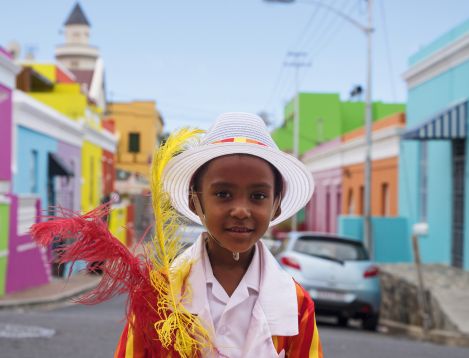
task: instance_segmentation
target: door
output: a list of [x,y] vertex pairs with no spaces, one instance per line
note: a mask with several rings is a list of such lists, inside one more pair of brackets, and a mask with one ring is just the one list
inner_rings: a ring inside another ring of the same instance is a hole
[[452,235],[452,250],[451,263],[454,267],[463,268],[464,238],[464,202],[465,196],[464,194],[465,190],[464,186],[465,178],[465,146],[466,144],[464,139],[452,140],[453,179],[453,212]]

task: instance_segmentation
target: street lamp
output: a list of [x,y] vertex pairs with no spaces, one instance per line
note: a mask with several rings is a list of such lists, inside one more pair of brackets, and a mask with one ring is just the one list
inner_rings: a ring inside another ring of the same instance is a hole
[[[329,5],[317,0],[301,1],[301,2],[318,6],[326,9],[344,19],[365,34],[367,38],[367,58],[366,101],[365,124],[366,141],[365,152],[365,174],[364,197],[364,238],[365,244],[373,258],[373,244],[372,235],[371,212],[371,144],[372,122],[372,105],[371,101],[372,71],[372,34],[373,30],[372,21],[372,12],[373,0],[367,0],[368,6],[367,5],[368,19],[367,24],[364,25],[354,19],[341,11]],[[265,2],[288,3],[294,2],[296,0],[264,0]]]

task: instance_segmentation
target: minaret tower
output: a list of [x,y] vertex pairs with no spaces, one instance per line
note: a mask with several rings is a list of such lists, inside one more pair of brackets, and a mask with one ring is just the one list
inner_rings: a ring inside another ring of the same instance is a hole
[[78,2],[76,4],[65,23],[65,43],[57,46],[55,51],[56,59],[67,68],[70,70],[94,70],[95,68],[96,62],[99,57],[99,52],[97,48],[89,44],[90,27],[91,26]]

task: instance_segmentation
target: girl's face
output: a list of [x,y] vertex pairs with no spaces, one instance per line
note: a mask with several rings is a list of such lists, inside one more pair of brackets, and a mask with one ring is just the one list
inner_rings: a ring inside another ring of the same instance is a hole
[[202,206],[208,231],[227,249],[233,252],[246,252],[258,241],[267,230],[270,222],[274,217],[277,205],[274,193],[275,182],[273,170],[266,161],[255,156],[243,155],[229,155],[212,160],[201,175],[198,195]]

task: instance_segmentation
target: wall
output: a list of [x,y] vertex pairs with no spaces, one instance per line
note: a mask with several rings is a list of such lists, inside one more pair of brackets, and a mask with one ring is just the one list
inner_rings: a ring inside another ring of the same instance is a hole
[[9,253],[6,289],[6,293],[10,293],[45,284],[50,281],[50,271],[48,258],[46,249],[40,248],[33,242],[28,232],[30,225],[34,223],[41,213],[40,208],[40,204],[36,197],[32,196],[11,196],[10,227]]
[[[161,134],[161,119],[154,101],[143,101],[141,102],[117,103],[110,103],[107,108],[109,115],[114,119],[116,131],[119,136],[119,141],[116,156],[116,168],[137,173],[148,178],[153,151],[157,143],[157,136]],[[140,133],[140,152],[135,154],[128,151],[129,141],[129,132]]]
[[80,84],[76,83],[54,84],[54,92],[32,92],[28,94],[34,98],[53,108],[72,119],[77,120],[85,117],[85,111],[87,104],[87,97],[80,92]]
[[[411,262],[413,258],[410,233],[407,220],[408,219],[400,217],[390,218],[381,218],[373,217],[372,222],[373,252],[373,257],[375,261],[383,263]],[[340,235],[350,237],[363,242],[363,217],[339,216],[339,227],[338,231]]]
[[[372,216],[396,216],[398,213],[398,158],[396,157],[372,161],[372,179],[371,194],[372,192],[371,212]],[[364,211],[362,193],[361,191],[364,186],[364,163],[352,165],[343,167],[342,198],[342,214],[359,215],[363,215]],[[387,184],[388,188],[387,201],[387,207],[384,208],[385,205],[382,193],[383,184]],[[350,212],[350,192],[353,196],[353,210]]]
[[80,211],[81,189],[81,148],[61,141],[59,141],[57,147],[57,155],[62,159],[69,169],[73,170],[74,176],[69,178],[65,177],[56,177],[56,197],[57,205],[75,211]]
[[446,46],[454,42],[469,32],[469,19],[463,22],[446,33],[442,35],[434,40],[429,44],[423,47],[416,53],[411,56],[410,57],[408,62],[410,67],[430,57],[437,52]]
[[14,176],[13,185],[13,191],[18,194],[23,193],[32,193],[32,189],[34,177],[32,173],[33,163],[32,151],[36,149],[37,155],[37,181],[36,186],[37,190],[34,193],[38,195],[41,200],[42,209],[47,209],[49,203],[47,193],[48,165],[48,153],[53,153],[57,152],[57,140],[19,125],[17,131],[17,143],[16,141],[17,158],[16,163],[17,171]]
[[88,211],[94,208],[100,204],[102,197],[102,149],[96,145],[84,140],[82,148],[82,158],[81,167],[82,179],[81,194],[82,194],[81,201],[81,210]]
[[[338,94],[308,93],[300,93],[300,139],[299,152],[302,154],[320,144],[336,138],[341,135],[347,132],[358,128],[364,125],[365,111],[365,106],[364,102],[359,102],[341,101]],[[292,152],[293,142],[293,128],[294,100],[291,100],[285,107],[284,114],[285,120],[282,126],[276,129],[272,132],[272,137],[277,144],[283,151]],[[399,112],[403,112],[406,107],[402,104],[391,104],[379,102],[372,103],[373,119],[375,121]]]
[[102,170],[103,176],[102,174],[103,184],[103,196],[109,196],[114,190],[115,173],[115,169],[114,154],[111,152],[103,150],[102,163]]
[[12,143],[11,139],[12,127],[12,97],[10,89],[0,84],[0,139],[0,153],[2,153],[0,163],[0,181],[11,181],[11,149]]
[[6,197],[0,195],[0,297],[5,294],[5,290],[7,273],[8,251],[9,231],[10,209],[10,200]]
[[111,213],[109,219],[109,229],[114,236],[122,243],[127,246],[127,232],[126,228],[127,218],[127,207],[124,205],[113,205]]
[[306,230],[335,233],[337,232],[337,217],[341,212],[341,201],[342,191],[341,186],[342,172],[342,168],[333,169],[312,173],[315,181],[315,190],[311,201],[307,204],[306,211]]
[[[407,111],[408,127],[412,128],[432,118],[432,116],[460,101],[469,98],[469,56],[460,49],[442,56],[441,54],[451,48],[453,39],[461,42],[463,29],[465,31],[466,53],[469,46],[469,20],[441,37],[412,57],[409,62],[415,65],[410,68],[405,76],[409,86]],[[428,193],[427,222],[429,226],[429,234],[421,239],[421,252],[423,262],[451,264],[452,228],[452,189],[451,140],[445,141],[428,141]],[[420,221],[419,192],[419,179],[421,174],[419,170],[420,145],[419,141],[404,141],[401,145],[400,180],[399,211],[400,215],[409,218],[409,227]],[[465,211],[465,255],[464,268],[469,269],[469,204],[469,181],[466,174]],[[469,141],[466,141],[466,172],[469,167]],[[424,64],[436,60],[438,54],[438,63],[428,65],[428,69],[421,69]]]

